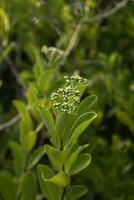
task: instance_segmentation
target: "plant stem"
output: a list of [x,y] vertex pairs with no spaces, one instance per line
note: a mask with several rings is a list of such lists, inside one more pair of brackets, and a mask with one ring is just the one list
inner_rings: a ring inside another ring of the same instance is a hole
[[[66,186],[63,190],[61,200],[64,200],[65,195],[66,191]],[[61,140],[61,151],[64,149],[63,144],[62,138]],[[64,163],[62,167],[63,173],[65,171],[64,167]]]
[[61,200],[64,200],[65,195],[66,191],[66,188],[64,188],[63,191]]

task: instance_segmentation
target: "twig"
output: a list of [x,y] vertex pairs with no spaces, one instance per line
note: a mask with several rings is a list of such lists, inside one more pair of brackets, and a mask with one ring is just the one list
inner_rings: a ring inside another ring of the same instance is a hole
[[[13,42],[10,43],[12,44],[8,45],[10,46],[5,49],[2,48],[4,47],[0,47],[0,52],[3,52],[2,56],[3,54],[2,58],[5,59],[5,60],[9,66],[11,71],[15,78],[16,78],[17,82],[19,82],[19,75],[17,71],[15,66],[8,55],[11,50],[13,50],[11,49],[15,47],[15,43]],[[1,62],[1,58],[0,60]],[[9,50],[10,48],[10,51]]]
[[[21,119],[21,115],[19,114],[17,115],[13,118],[7,122],[1,125],[0,126],[0,132],[1,132],[6,129],[12,126],[16,123]],[[42,121],[37,127],[35,131],[37,133],[41,130],[44,124]]]
[[7,55],[5,58],[5,59],[10,68],[12,72],[12,73],[16,79],[19,84],[19,76],[17,71],[14,65],[11,60]]
[[[21,115],[19,114],[17,114],[17,115],[7,122],[5,122],[5,123],[0,125],[0,132],[1,132],[8,128],[12,126],[16,123],[21,119]],[[27,110],[30,110],[30,106],[27,106]]]
[[82,21],[83,24],[92,23],[103,20],[104,19],[112,15],[121,9],[126,6],[129,1],[130,0],[122,0],[122,1],[118,3],[112,8],[102,13],[100,13],[93,17],[89,18],[85,19],[87,18],[83,18]]
[[6,129],[12,126],[16,123],[18,122],[21,117],[19,113],[18,115],[17,115],[7,122],[1,125],[0,126],[0,132],[1,132]]
[[99,60],[94,60],[90,59],[92,60],[86,60],[74,61],[74,64],[77,65],[99,65],[100,67],[101,63]]
[[86,24],[92,23],[103,20],[104,19],[112,15],[118,11],[122,8],[126,6],[129,1],[130,0],[122,0],[122,1],[118,3],[112,8],[102,13],[100,13],[90,18],[82,18],[78,23],[76,26],[75,31],[74,31],[67,47],[64,54],[65,60],[67,59],[71,52],[74,48],[76,46],[76,42],[77,43],[80,36],[80,32],[83,25]]
[[44,124],[42,121],[37,127],[35,131],[37,133],[41,130]]
[[77,42],[80,35],[80,33],[83,23],[81,20],[77,25],[73,34],[70,40],[66,50],[65,49],[64,57],[65,61],[70,54],[72,50],[75,46]]

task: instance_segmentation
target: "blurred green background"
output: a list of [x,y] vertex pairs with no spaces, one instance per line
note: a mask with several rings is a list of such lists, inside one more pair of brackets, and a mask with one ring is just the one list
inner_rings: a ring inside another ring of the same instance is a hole
[[[89,80],[89,86],[85,95],[94,94],[98,96],[98,100],[96,104],[95,109],[98,114],[98,118],[81,139],[83,142],[89,142],[90,146],[88,150],[92,155],[92,161],[90,166],[86,170],[75,177],[73,181],[77,183],[86,185],[88,189],[88,193],[83,197],[83,200],[134,200],[134,2],[131,0],[112,0],[110,1],[102,0],[24,0],[1,0],[0,3],[0,175],[9,172],[15,178],[13,170],[13,157],[9,147],[9,141],[13,140],[18,141],[19,130],[18,125],[18,120],[7,128],[1,125],[18,115],[12,101],[18,99],[29,105],[31,101],[28,94],[31,92],[31,85],[38,86],[38,97],[42,103],[41,98],[48,97],[51,92],[62,84],[62,77],[66,74],[73,74],[75,71]],[[66,60],[59,62],[52,61],[48,52],[44,54],[41,50],[43,45],[46,45],[46,51],[49,51],[49,47],[54,47],[58,50],[65,51]],[[54,83],[49,86],[49,92],[43,85],[47,84],[44,77],[40,78],[45,69],[52,69]],[[34,148],[48,142],[48,138],[44,134],[44,130],[40,129]],[[31,118],[35,126],[38,122],[33,111]],[[0,196],[3,189],[4,188],[0,180]],[[40,162],[45,162],[45,156]],[[4,199],[2,194],[0,199]],[[37,171],[34,167],[33,171]]]

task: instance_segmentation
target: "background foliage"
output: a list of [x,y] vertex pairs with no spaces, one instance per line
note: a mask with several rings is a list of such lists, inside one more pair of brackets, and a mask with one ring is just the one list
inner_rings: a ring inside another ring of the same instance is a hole
[[[55,0],[25,0],[21,1],[13,0],[1,0],[0,3],[0,125],[0,198],[4,198],[9,200],[15,199],[16,187],[21,180],[19,195],[27,190],[34,192],[29,196],[33,199],[41,199],[40,192],[36,179],[36,164],[47,162],[41,145],[48,143],[48,136],[47,131],[43,127],[37,107],[38,104],[49,107],[49,99],[51,92],[63,84],[62,79],[63,75],[76,72],[88,79],[89,83],[85,95],[98,95],[98,100],[94,108],[98,115],[96,122],[86,130],[86,135],[80,138],[83,143],[91,143],[86,151],[92,154],[92,161],[90,166],[85,170],[83,174],[78,175],[74,180],[77,184],[83,184],[87,186],[88,192],[82,199],[101,200],[134,200],[134,195],[133,191],[134,183],[134,163],[133,159],[134,153],[134,68],[134,58],[133,44],[134,36],[134,1],[119,1],[89,0],[83,1],[79,0],[75,1]],[[22,136],[23,132],[28,132],[24,139]],[[116,8],[115,12],[110,14],[111,9]],[[25,182],[32,188],[25,187]],[[27,195],[22,197],[22,199],[28,199]],[[11,184],[11,180],[14,180],[14,185]],[[33,184],[27,183],[30,179]],[[10,190],[10,196],[6,191]],[[15,105],[20,114],[18,115]],[[8,120],[9,124],[5,124]]]

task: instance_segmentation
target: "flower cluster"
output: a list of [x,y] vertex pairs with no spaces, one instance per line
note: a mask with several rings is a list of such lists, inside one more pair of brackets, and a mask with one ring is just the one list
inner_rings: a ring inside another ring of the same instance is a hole
[[79,90],[75,89],[75,86],[80,84],[84,84],[87,83],[87,80],[77,75],[75,75],[70,77],[66,76],[63,78],[66,80],[67,86],[64,88],[59,88],[56,92],[51,95],[51,98],[54,108],[60,110],[60,111],[69,113],[69,114],[76,110],[80,102],[80,97],[81,95]]
[[42,51],[46,56],[49,61],[58,60],[62,58],[63,56],[63,51],[60,50],[54,47],[50,47],[44,46],[42,47]]

